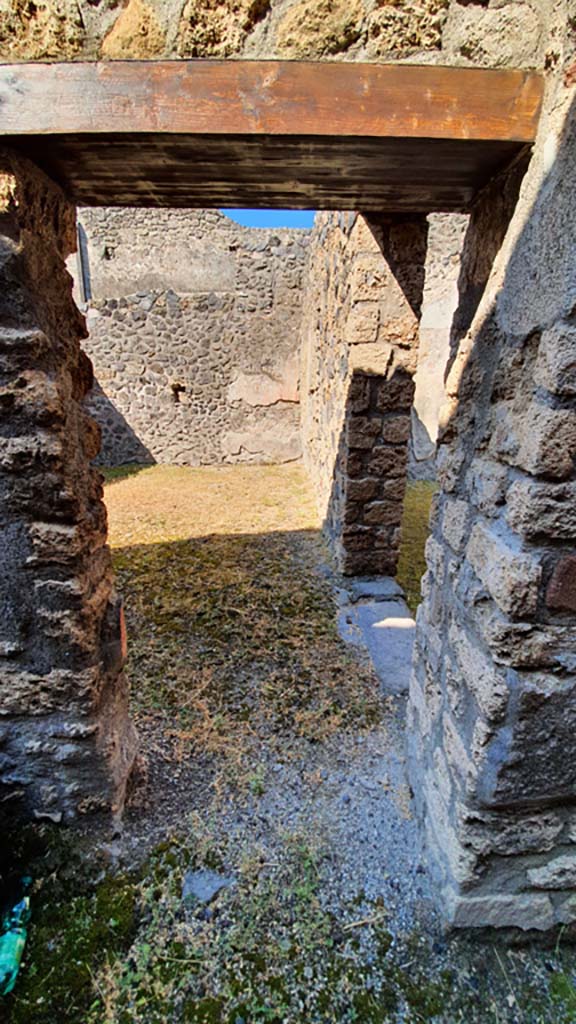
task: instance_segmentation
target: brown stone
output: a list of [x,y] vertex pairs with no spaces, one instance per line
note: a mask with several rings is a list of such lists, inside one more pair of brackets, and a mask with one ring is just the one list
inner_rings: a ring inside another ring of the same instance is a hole
[[366,471],[364,465],[364,461],[361,452],[355,451],[349,451],[346,456],[344,469],[348,476],[352,478],[357,478],[365,475]]
[[26,0],[11,0],[3,5],[0,11],[0,58],[5,61],[69,60],[75,57],[82,48],[85,33],[78,3],[74,0],[36,0],[35,4]]
[[114,59],[145,59],[159,56],[165,48],[165,33],[157,18],[153,8],[142,0],[129,0],[128,4],[124,7],[109,33],[105,37],[102,44],[102,57]]
[[367,464],[367,468],[369,472],[380,476],[387,476],[404,477],[407,460],[407,450],[403,448],[383,445],[374,449],[370,455]]
[[291,59],[314,59],[343,52],[360,37],[364,12],[361,0],[297,0],[295,4],[289,8],[278,25],[276,36],[276,49],[278,56]]
[[364,511],[364,522],[369,524],[388,525],[399,525],[402,517],[402,508],[400,502],[388,501],[377,501],[366,505]]
[[409,438],[411,425],[409,416],[405,415],[388,416],[382,423],[382,438],[386,443],[395,444],[403,444],[407,442]]
[[381,430],[381,425],[382,421],[378,418],[358,416],[352,416],[348,422],[347,429],[347,442],[351,448],[367,449],[372,448]]
[[178,40],[178,54],[182,57],[226,57],[238,53],[242,48],[247,36],[257,22],[266,15],[270,7],[270,0],[187,0],[180,22]]
[[395,371],[391,378],[378,386],[376,404],[378,409],[384,412],[407,410],[411,407],[414,394],[414,382],[412,376],[404,370],[400,369]]
[[562,610],[576,612],[576,555],[567,555],[557,561],[546,591],[546,603],[549,608],[556,610]]
[[346,487],[346,494],[347,500],[354,502],[364,502],[368,501],[375,496],[378,490],[378,480],[371,478],[348,480]]
[[350,385],[348,395],[348,403],[349,407],[353,413],[365,412],[370,407],[370,377],[360,374],[354,373]]

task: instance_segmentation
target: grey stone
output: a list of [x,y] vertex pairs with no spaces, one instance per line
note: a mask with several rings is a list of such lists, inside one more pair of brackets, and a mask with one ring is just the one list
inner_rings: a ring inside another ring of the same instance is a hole
[[525,931],[530,930],[545,931],[554,925],[555,919],[552,902],[548,896],[541,894],[517,893],[511,894],[475,896],[460,896],[451,891],[446,891],[443,895],[448,921],[454,928],[518,928]]
[[538,589],[542,573],[541,566],[534,556],[522,550],[520,545],[512,538],[482,522],[477,522],[472,531],[466,551],[470,563],[486,588],[503,611],[515,618],[530,616],[535,610],[538,598]]
[[404,599],[404,593],[398,582],[393,577],[375,577],[373,578],[359,578],[352,581],[347,589],[351,603],[363,600],[380,601],[387,601],[394,598]]
[[571,889],[576,888],[576,853],[567,853],[555,857],[547,863],[539,867],[528,870],[528,878],[532,886],[538,889]]
[[187,871],[183,879],[182,898],[185,901],[193,900],[202,903],[209,903],[222,889],[230,887],[236,883],[236,879],[232,876],[227,876],[208,869],[193,871]]
[[403,600],[398,596],[393,600],[380,598],[376,601],[361,600],[350,606],[341,608],[338,617],[338,627],[341,635],[348,642],[366,649],[385,692],[398,693],[408,691],[415,623],[408,608]]

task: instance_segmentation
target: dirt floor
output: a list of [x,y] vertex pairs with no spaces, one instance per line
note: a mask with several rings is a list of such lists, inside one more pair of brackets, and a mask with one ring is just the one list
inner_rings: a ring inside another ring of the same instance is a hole
[[[403,768],[404,696],[383,696],[370,662],[338,635],[336,592],[341,583],[331,564],[301,466],[212,469],[154,468],[113,471],[106,489],[114,563],[126,606],[133,713],[141,736],[141,755],[121,833],[113,836],[94,827],[72,835],[44,825],[11,836],[11,866],[34,874],[33,922],[21,977],[0,1018],[15,1024],[178,1024],[186,1022],[307,1024],[411,1022],[540,1024],[576,1022],[576,995],[571,954],[560,943],[550,951],[476,944],[443,936],[430,898]],[[400,577],[412,608],[417,604],[431,485],[416,484],[407,495]]]

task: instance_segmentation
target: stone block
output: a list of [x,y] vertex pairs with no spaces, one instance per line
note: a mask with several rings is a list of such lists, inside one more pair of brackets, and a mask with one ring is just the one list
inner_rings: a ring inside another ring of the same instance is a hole
[[348,352],[348,364],[351,371],[357,371],[377,375],[386,375],[392,357],[393,349],[391,343],[378,340],[370,343],[354,344]]
[[514,673],[510,671],[511,688],[514,692],[514,707],[506,723],[497,730],[488,746],[477,782],[477,796],[482,805],[488,807],[516,808],[545,807],[572,800],[576,791],[576,759],[566,757],[566,751],[571,749],[576,728],[576,676],[564,678],[542,673]]
[[567,555],[556,561],[546,592],[546,604],[552,610],[576,612],[576,555]]
[[576,654],[573,641],[573,626],[512,622],[500,613],[492,602],[484,602],[476,607],[476,626],[484,642],[498,663],[516,668],[537,669],[549,669],[554,671],[571,672],[576,671]]
[[402,508],[399,502],[385,501],[374,501],[364,506],[364,523],[371,524],[395,526],[399,526],[402,518]]
[[509,460],[534,475],[543,475],[561,479],[569,477],[574,472],[576,457],[576,412],[570,409],[552,409],[533,400],[527,408],[517,432],[518,440],[518,453]]
[[470,507],[468,503],[460,500],[447,498],[444,503],[443,507],[442,526],[442,534],[444,538],[454,551],[458,552],[462,551],[468,537],[468,522],[470,514]]
[[555,916],[558,923],[563,924],[574,924],[576,921],[576,895],[572,894],[565,899],[557,900],[555,906]]
[[525,931],[533,930],[544,931],[554,926],[555,919],[552,900],[545,894],[519,893],[476,896],[461,895],[447,888],[442,894],[444,911],[448,924],[457,929],[484,928],[518,928]]
[[553,393],[565,397],[571,397],[576,395],[576,327],[561,322],[543,332],[534,369],[534,380],[537,385],[544,388]]
[[380,320],[379,306],[375,303],[369,302],[360,302],[353,305],[348,315],[345,332],[346,341],[352,345],[370,343],[377,340]]
[[435,772],[428,772],[424,784],[424,797],[426,809],[425,826],[425,841],[428,852],[436,863],[440,874],[465,887],[474,884],[478,875],[478,859],[472,851],[466,849],[460,841],[451,819],[449,804],[451,789],[449,776],[447,780],[448,789],[443,791],[440,785],[440,776]]
[[576,852],[567,852],[556,856],[545,864],[528,870],[527,874],[530,884],[537,889],[576,889]]
[[372,450],[367,462],[367,471],[382,477],[404,477],[406,469],[408,452],[406,448],[379,445]]
[[413,402],[414,390],[414,381],[412,375],[400,368],[393,373],[389,380],[383,382],[377,387],[376,406],[382,412],[409,410]]
[[439,585],[443,584],[446,564],[446,552],[444,546],[431,534],[427,539],[425,549],[426,565]]
[[387,417],[382,421],[381,434],[384,442],[390,444],[405,444],[409,440],[410,434],[410,415],[393,415]]
[[485,858],[490,855],[508,856],[550,852],[556,845],[564,826],[562,817],[552,811],[536,813],[521,813],[508,811],[494,812],[469,807],[460,803],[456,810],[456,816],[463,843],[471,848],[480,856]]
[[365,412],[369,409],[371,396],[371,378],[365,374],[354,373],[351,379],[347,399],[347,404],[351,411],[355,413]]
[[569,540],[576,539],[576,483],[557,483],[526,480],[517,480],[510,486],[506,501],[507,508],[506,517],[511,526],[523,536],[531,540],[542,538],[556,540]]
[[538,590],[543,568],[532,554],[523,552],[513,537],[508,537],[485,522],[477,522],[473,529],[466,550],[467,557],[477,575],[500,608],[513,618],[529,617],[537,610]]
[[379,483],[377,479],[371,478],[364,478],[360,479],[348,480],[345,486],[346,490],[346,499],[353,502],[367,502],[374,498],[378,491]]
[[348,421],[346,431],[346,437],[348,445],[352,448],[365,449],[370,449],[374,446],[376,439],[380,434],[381,430],[381,419],[374,417],[352,416]]
[[500,721],[506,711],[509,698],[509,691],[505,672],[499,669],[485,653],[480,642],[460,623],[452,622],[449,631],[449,639],[461,672],[461,686],[465,686],[473,695],[481,712],[491,722]]
[[402,502],[405,494],[406,486],[406,482],[404,477],[391,477],[393,478],[383,480],[381,484],[383,496],[389,501],[393,501],[398,503]]
[[541,25],[536,11],[524,4],[518,3],[496,4],[488,9],[483,5],[478,7],[475,3],[464,7],[460,4],[450,5],[442,37],[443,48],[446,53],[471,62],[476,66],[495,67],[520,67],[533,68],[539,64],[541,41]]
[[354,301],[372,300],[379,301],[382,289],[385,285],[390,273],[379,253],[359,253],[354,261],[350,278],[350,288]]

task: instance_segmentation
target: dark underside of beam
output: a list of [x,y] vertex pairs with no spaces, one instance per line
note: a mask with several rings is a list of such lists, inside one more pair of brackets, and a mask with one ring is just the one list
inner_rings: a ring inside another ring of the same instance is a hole
[[117,205],[192,207],[280,207],[300,209],[343,209],[417,211],[466,209],[482,186],[524,147],[512,142],[469,143],[462,140],[286,137],[146,135],[92,137],[84,135],[51,137],[29,140],[7,139],[57,181],[74,201],[84,206]]
[[241,206],[416,211],[467,209],[482,186],[534,141],[542,93],[541,77],[527,72],[395,65],[230,61],[122,62],[104,63],[0,65],[0,144],[22,151],[56,180],[78,204],[201,207]]

